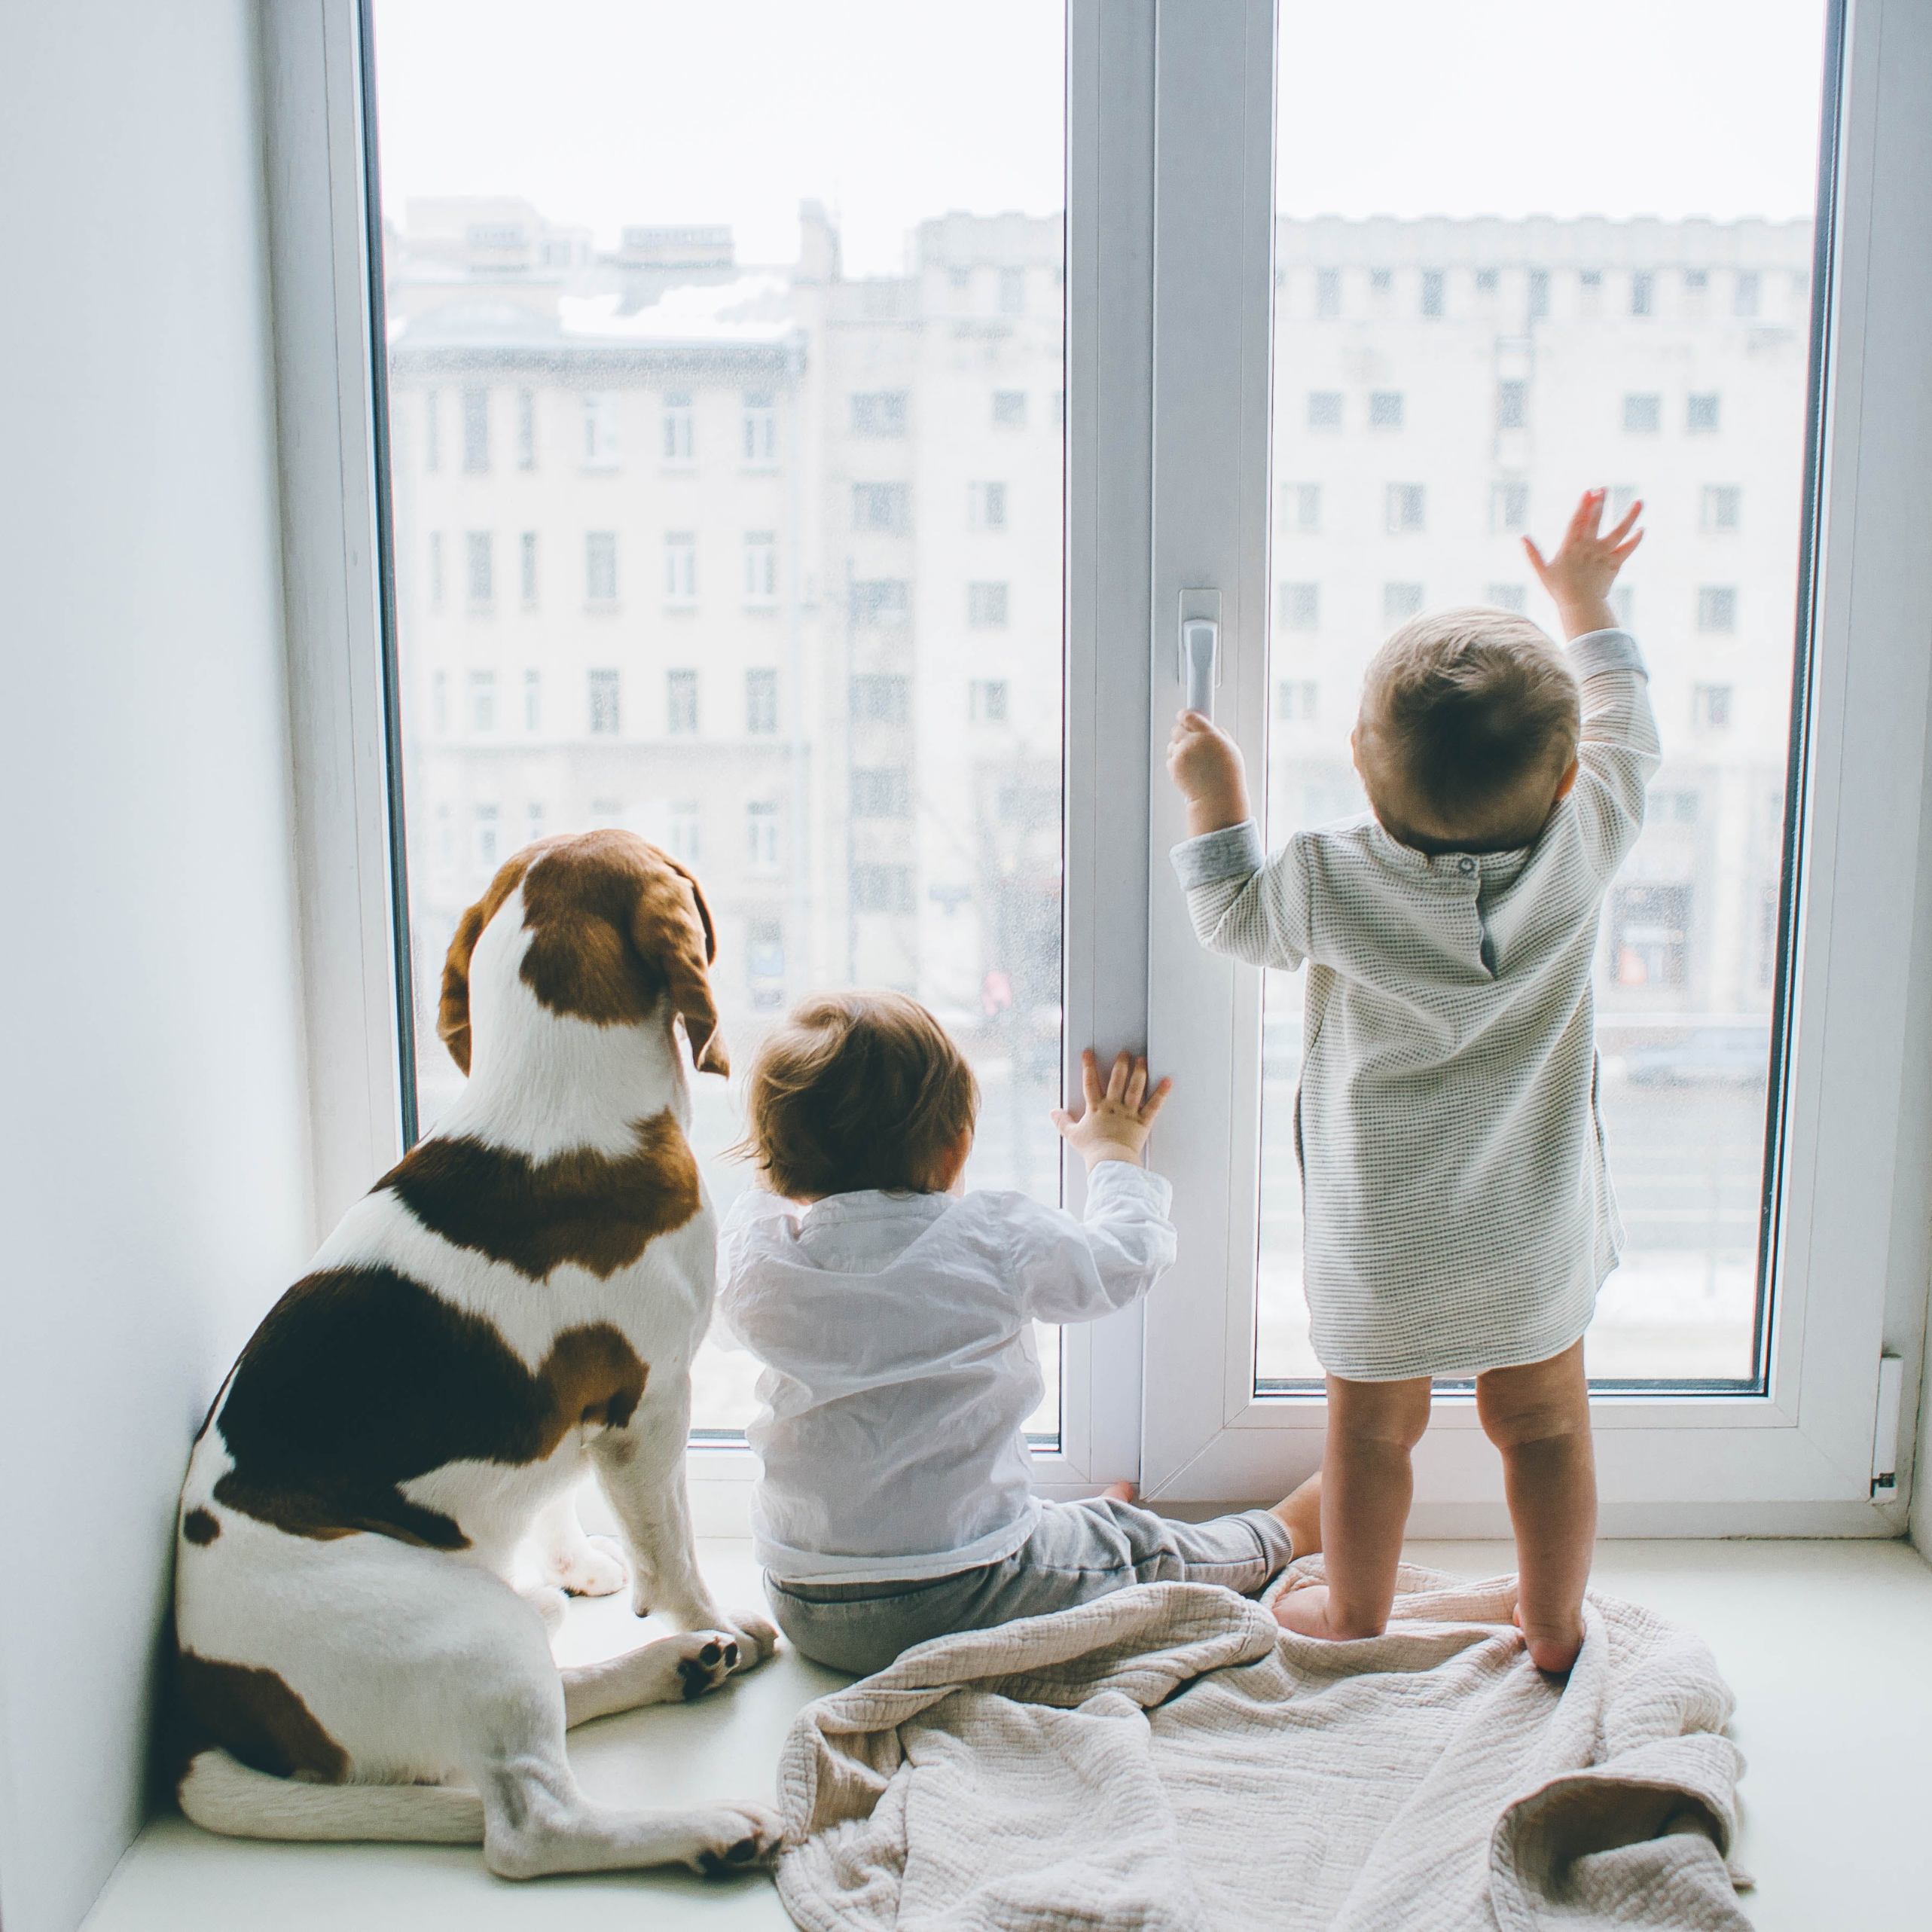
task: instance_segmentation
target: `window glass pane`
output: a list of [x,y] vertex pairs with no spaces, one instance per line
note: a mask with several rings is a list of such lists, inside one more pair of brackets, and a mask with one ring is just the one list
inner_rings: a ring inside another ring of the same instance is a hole
[[[1665,752],[1644,829],[1604,905],[1595,976],[1604,1134],[1627,1238],[1587,1344],[1596,1378],[1748,1382],[1757,1375],[1758,1253],[1802,494],[1824,14],[1820,0],[1713,0],[1691,9],[1637,0],[1607,36],[1594,16],[1530,0],[1478,0],[1473,8],[1381,0],[1342,8],[1287,0],[1280,7],[1273,446],[1277,487],[1266,805],[1268,841],[1366,807],[1348,750],[1366,663],[1391,628],[1421,611],[1479,602],[1556,621],[1521,548],[1524,534],[1552,544],[1583,488],[1609,488],[1613,512],[1641,496],[1647,534],[1614,600],[1647,656]],[[1269,973],[1265,991],[1257,1379],[1262,1387],[1317,1378],[1302,1292],[1301,1191],[1294,1142],[1305,974]]]
[[[714,987],[734,1064],[742,1070],[774,1018],[810,989],[853,983],[902,987],[935,1009],[975,1064],[984,1100],[969,1181],[1058,1200],[1061,940],[1064,18],[1038,0],[987,0],[969,10],[730,0],[700,8],[637,0],[376,0],[396,582],[421,1122],[432,1126],[461,1080],[434,1031],[441,957],[457,918],[524,840],[609,824],[637,830],[700,874],[718,926]],[[750,1359],[707,1347],[695,1372],[695,1427],[734,1431],[753,1412]],[[742,1131],[734,1089],[697,1081],[697,1149],[721,1210],[749,1179],[722,1154]],[[1058,1334],[1040,1333],[1048,1395],[1032,1430],[1058,1432]]]

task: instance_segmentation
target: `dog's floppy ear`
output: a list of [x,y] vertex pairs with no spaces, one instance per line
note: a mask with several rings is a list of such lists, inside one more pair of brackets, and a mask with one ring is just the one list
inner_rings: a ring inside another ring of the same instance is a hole
[[639,954],[651,969],[663,976],[675,1011],[682,1016],[695,1067],[700,1070],[729,1075],[729,1063],[708,980],[707,968],[716,955],[715,931],[707,904],[694,875],[667,855],[658,854],[662,865],[652,868],[642,884],[633,917],[632,937]]
[[446,954],[439,1003],[437,1033],[465,1076],[471,1070],[472,1048],[469,1003],[469,967],[475,948],[485,927],[521,880],[539,847],[533,847],[506,862],[493,880],[486,895],[463,914]]

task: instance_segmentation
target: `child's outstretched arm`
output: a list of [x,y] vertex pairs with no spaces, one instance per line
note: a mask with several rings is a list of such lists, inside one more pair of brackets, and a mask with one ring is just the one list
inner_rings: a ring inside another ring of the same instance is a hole
[[1607,533],[1601,530],[1606,492],[1598,488],[1585,493],[1555,554],[1546,559],[1532,540],[1524,539],[1528,557],[1557,606],[1582,689],[1582,716],[1575,798],[1591,864],[1599,878],[1607,884],[1641,830],[1649,781],[1661,761],[1661,747],[1649,695],[1647,673],[1634,642],[1619,625],[1607,597],[1620,569],[1643,538],[1636,523],[1644,506],[1640,501]]

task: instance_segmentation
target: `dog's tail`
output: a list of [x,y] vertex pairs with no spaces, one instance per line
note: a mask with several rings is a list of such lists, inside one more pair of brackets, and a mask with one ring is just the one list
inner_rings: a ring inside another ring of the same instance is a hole
[[177,1787],[181,1808],[192,1821],[209,1831],[240,1837],[285,1840],[481,1843],[484,1835],[482,1801],[475,1790],[459,1787],[410,1784],[322,1784],[275,1776],[249,1767],[217,1746],[202,1749],[191,1759]]

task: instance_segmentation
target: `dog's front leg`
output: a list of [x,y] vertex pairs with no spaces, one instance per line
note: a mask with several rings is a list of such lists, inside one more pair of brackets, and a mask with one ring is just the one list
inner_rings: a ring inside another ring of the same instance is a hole
[[688,1380],[680,1376],[664,1392],[649,1391],[627,1427],[607,1430],[592,1439],[591,1452],[606,1494],[619,1521],[632,1576],[633,1610],[640,1616],[655,1612],[684,1630],[725,1630],[740,1639],[742,1668],[758,1663],[776,1649],[778,1633],[768,1619],[752,1612],[719,1610],[697,1567],[688,1503],[684,1460],[688,1427],[690,1396]]

